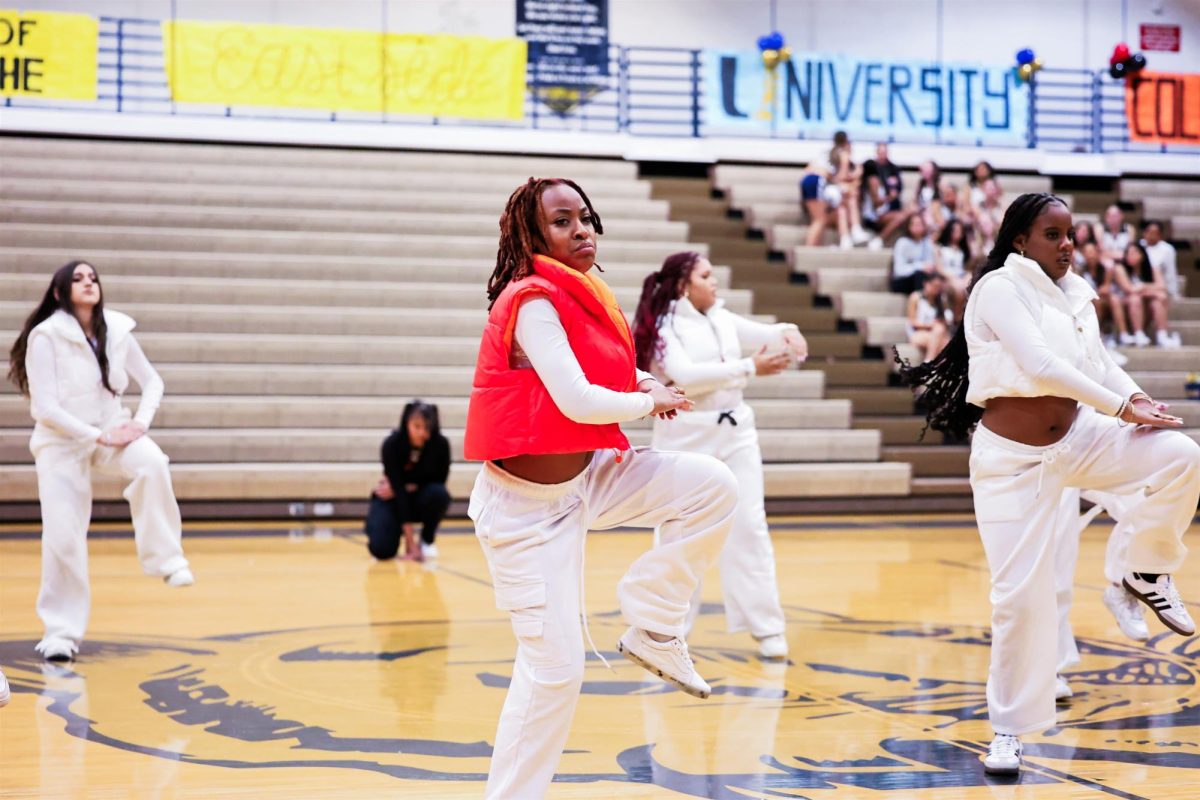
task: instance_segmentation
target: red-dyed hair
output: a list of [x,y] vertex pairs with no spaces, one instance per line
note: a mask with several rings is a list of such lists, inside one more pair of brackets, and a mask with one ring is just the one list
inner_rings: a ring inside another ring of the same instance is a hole
[[637,368],[648,371],[660,348],[658,328],[661,318],[667,311],[671,303],[683,296],[693,270],[703,256],[696,252],[689,251],[672,254],[665,259],[661,268],[648,276],[644,281],[641,295],[634,319],[634,336]]

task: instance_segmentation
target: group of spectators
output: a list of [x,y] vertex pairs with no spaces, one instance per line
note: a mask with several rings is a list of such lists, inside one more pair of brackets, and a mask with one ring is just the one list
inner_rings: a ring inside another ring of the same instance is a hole
[[[982,160],[972,169],[965,185],[955,184],[932,160],[921,163],[915,191],[904,199],[901,169],[889,159],[887,143],[877,143],[875,157],[859,165],[853,161],[849,137],[843,132],[837,132],[827,159],[809,164],[800,183],[802,201],[809,224],[805,244],[818,247],[828,227],[837,231],[837,249],[851,249],[862,244],[875,251],[894,238],[889,290],[909,296],[906,309],[908,338],[929,360],[941,350],[961,318],[974,264],[991,249],[1004,209],[1002,186],[991,164]],[[1080,222],[1075,226],[1075,268],[1098,292],[1097,308],[1110,350],[1123,346],[1179,348],[1179,335],[1169,330],[1170,301],[1180,296],[1175,249],[1165,240],[1162,222],[1145,221],[1140,240],[1118,206],[1111,205],[1098,223]]]

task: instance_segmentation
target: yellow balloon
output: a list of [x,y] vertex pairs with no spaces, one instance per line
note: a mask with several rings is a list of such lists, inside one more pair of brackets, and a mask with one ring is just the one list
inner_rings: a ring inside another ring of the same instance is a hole
[[780,55],[779,51],[774,49],[766,49],[761,52],[764,65],[769,69],[773,69],[777,67],[779,61]]
[[779,49],[779,56],[781,61],[785,61],[790,60],[792,53],[790,46],[785,46]]
[[1039,58],[1035,58],[1031,63],[1034,72],[1041,70],[1044,66],[1043,60]]
[[1029,81],[1035,70],[1031,62],[1018,66],[1018,74],[1023,81]]

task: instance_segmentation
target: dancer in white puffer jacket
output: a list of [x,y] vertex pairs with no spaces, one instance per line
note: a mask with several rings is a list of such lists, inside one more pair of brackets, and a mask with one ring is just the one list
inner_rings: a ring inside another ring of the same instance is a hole
[[[171,586],[187,586],[194,580],[181,547],[181,520],[165,455],[146,433],[163,395],[163,383],[132,335],[135,322],[124,314],[104,310],[100,284],[94,268],[86,262],[72,262],[57,270],[40,305],[27,320],[11,352],[9,377],[30,399],[35,428],[29,445],[35,459],[42,516],[42,582],[36,607],[46,629],[37,649],[49,660],[71,660],[77,652],[89,619],[90,601],[86,542],[92,507],[92,471],[117,474],[131,481],[123,494],[130,504],[138,556],[145,574],[160,576]],[[141,402],[133,418],[120,401],[132,377],[141,387]]]

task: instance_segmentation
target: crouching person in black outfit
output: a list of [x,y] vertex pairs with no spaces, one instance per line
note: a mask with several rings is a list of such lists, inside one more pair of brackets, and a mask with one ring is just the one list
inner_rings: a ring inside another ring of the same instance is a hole
[[[449,442],[440,432],[437,406],[415,400],[405,405],[399,426],[384,442],[381,449],[384,474],[373,491],[365,524],[369,551],[376,559],[390,559],[397,555],[403,533],[406,559],[420,561],[437,556],[435,540],[437,528],[446,514],[450,500],[446,485],[450,464]],[[413,522],[422,522],[421,545],[417,545],[413,530]]]

